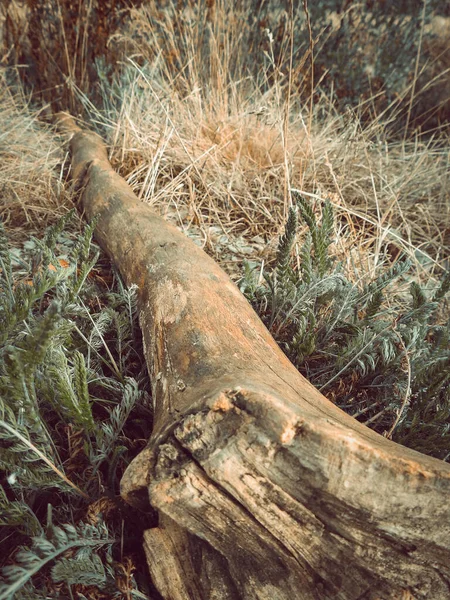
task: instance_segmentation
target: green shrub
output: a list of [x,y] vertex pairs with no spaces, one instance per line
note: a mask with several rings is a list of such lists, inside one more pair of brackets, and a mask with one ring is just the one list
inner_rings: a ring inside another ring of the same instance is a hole
[[[284,234],[280,238],[275,265],[265,274],[263,283],[259,284],[254,270],[247,268],[240,286],[287,355],[305,376],[340,407],[363,422],[398,442],[427,454],[446,460],[450,457],[450,322],[438,317],[444,310],[445,296],[450,288],[450,273],[446,274],[433,292],[423,289],[414,278],[409,261],[400,259],[373,279],[357,285],[346,276],[342,264],[334,259],[330,247],[333,237],[333,215],[330,203],[323,204],[320,220],[315,206],[293,191],[297,203],[290,211]],[[291,252],[296,243],[297,227],[299,218],[306,223],[308,230],[298,254],[298,269]],[[409,281],[409,293],[405,294],[400,284]]]
[[127,511],[118,498],[120,478],[127,465],[149,437],[152,415],[147,374],[136,316],[135,288],[126,289],[116,275],[108,286],[94,269],[100,253],[91,240],[94,222],[78,237],[64,230],[71,213],[48,231],[43,240],[30,239],[24,249],[9,249],[4,229],[0,226],[0,472],[3,484],[0,488],[0,555],[5,563],[0,591],[0,598],[18,597],[56,595],[57,590],[65,597],[71,595],[71,586],[94,586],[118,592],[115,581],[119,573],[117,548],[122,544],[134,546],[132,538],[140,531],[129,517],[125,540],[121,539],[120,523]]

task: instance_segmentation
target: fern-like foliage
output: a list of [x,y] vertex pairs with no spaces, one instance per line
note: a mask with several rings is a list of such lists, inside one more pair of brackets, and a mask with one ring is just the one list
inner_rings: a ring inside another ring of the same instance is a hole
[[290,255],[296,238],[298,223],[298,214],[297,207],[290,207],[284,234],[280,238],[278,246],[276,266],[276,274],[278,282],[286,283],[291,275],[291,257]]
[[298,222],[298,211],[296,206],[290,208],[284,233],[280,238],[278,246],[277,255],[276,268],[269,279],[267,279],[272,291],[272,310],[271,323],[277,318],[277,311],[282,302],[294,292],[293,281],[293,275],[291,267],[291,252],[294,245],[297,232]]
[[[69,523],[58,526],[54,526],[51,522],[47,525],[45,534],[31,538],[31,547],[21,549],[14,554],[14,564],[3,567],[1,575],[3,580],[0,584],[0,600],[9,600],[42,569],[49,564],[54,564],[50,573],[54,582],[65,581],[69,584],[80,583],[87,585],[100,585],[106,581],[105,571],[101,560],[95,551],[104,546],[112,546],[116,540],[110,536],[108,529],[103,523],[93,526],[80,523],[76,527]],[[73,558],[64,557],[69,553],[73,553]]]
[[[100,252],[92,242],[93,222],[79,235],[66,230],[72,218],[70,213],[46,232],[41,240],[32,238],[24,247],[11,252],[6,234],[0,222],[0,475],[4,484],[0,489],[0,567],[3,563],[0,598],[55,597],[57,588],[65,590],[62,597],[69,597],[72,585],[95,586],[120,596],[115,584],[116,523],[103,521],[97,513],[95,526],[81,523],[89,507],[99,501],[102,507],[105,494],[114,497],[118,492],[121,475],[138,449],[133,439],[141,439],[143,444],[150,434],[152,416],[148,380],[137,319],[137,298],[135,286],[127,290],[116,273],[112,287],[108,287],[92,273]],[[42,510],[50,501],[54,506],[52,519],[42,524]]]
[[[434,291],[425,290],[414,278],[409,260],[400,260],[371,279],[354,284],[344,273],[342,265],[336,261],[331,250],[334,226],[333,210],[328,202],[320,208],[293,190],[299,216],[308,228],[298,255],[300,259],[298,269],[292,255],[296,233],[293,229],[294,221],[290,214],[272,270],[256,282],[255,273],[247,268],[241,283],[241,288],[292,361],[308,379],[345,410],[389,437],[423,452],[444,459],[450,458],[450,321],[438,322],[438,315],[442,314],[446,295],[450,288],[450,275],[446,273]],[[405,283],[409,280],[409,299]]]

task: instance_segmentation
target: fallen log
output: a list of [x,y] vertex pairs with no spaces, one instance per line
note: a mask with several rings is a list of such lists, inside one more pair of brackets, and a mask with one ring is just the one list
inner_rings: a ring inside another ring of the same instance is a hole
[[70,115],[58,115],[59,129],[71,135],[73,180],[82,191],[82,205],[88,220],[98,217],[95,238],[117,265],[127,285],[138,284],[140,318],[154,404],[154,430],[148,446],[128,468],[122,480],[122,496],[137,507],[151,503],[161,514],[160,527],[146,533],[144,543],[153,580],[165,599],[269,600],[316,599],[449,599],[450,595],[450,465],[395,444],[365,427],[333,405],[303,378],[283,354],[243,296],[216,263],[184,235],[138,200],[124,180],[112,170],[102,138],[76,126]]

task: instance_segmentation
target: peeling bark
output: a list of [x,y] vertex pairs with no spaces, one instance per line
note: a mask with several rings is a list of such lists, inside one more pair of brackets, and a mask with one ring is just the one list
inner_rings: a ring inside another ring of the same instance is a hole
[[[139,201],[124,180],[111,169],[103,142],[97,135],[80,130],[68,115],[58,115],[59,129],[71,134],[73,180],[82,190],[82,205],[88,219],[99,216],[95,238],[114,261],[128,285],[139,285],[140,318],[146,357],[152,383],[155,417],[154,430],[147,449],[130,465],[122,480],[122,496],[135,506],[149,502],[164,516],[159,530],[146,532],[145,545],[152,577],[164,598],[290,600],[449,599],[450,595],[450,465],[398,445],[369,430],[328,401],[289,362],[240,292],[215,262],[185,236]],[[169,562],[174,576],[166,574]],[[158,561],[159,551],[167,560]]]

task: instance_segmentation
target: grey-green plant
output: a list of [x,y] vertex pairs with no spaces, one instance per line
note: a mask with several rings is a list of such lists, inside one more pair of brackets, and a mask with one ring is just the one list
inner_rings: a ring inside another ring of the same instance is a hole
[[[102,586],[107,580],[107,575],[101,559],[96,551],[103,548],[110,549],[116,541],[115,537],[111,537],[109,530],[103,522],[95,526],[81,523],[76,526],[66,522],[60,526],[55,526],[52,521],[52,514],[51,505],[49,505],[47,525],[41,535],[31,537],[31,547],[20,549],[15,555],[13,564],[3,567],[2,572],[3,581],[0,582],[0,600],[7,600],[14,597],[25,586],[30,582],[31,578],[48,565],[53,565],[51,569],[51,577],[54,582],[65,582],[70,585],[78,584]],[[66,556],[72,554],[70,558]]]
[[[381,433],[401,443],[427,454],[446,460],[450,458],[450,322],[446,295],[450,288],[450,273],[446,273],[434,289],[429,290],[420,284],[409,260],[400,258],[379,271],[374,278],[365,277],[355,282],[334,255],[332,248],[334,237],[334,219],[331,204],[326,201],[321,208],[293,190],[295,204],[290,210],[284,233],[280,238],[277,255],[272,267],[266,270],[262,284],[258,272],[247,267],[240,284],[241,289],[255,308],[289,358],[308,379],[344,410]],[[298,221],[307,225],[301,248],[297,246]]]
[[[107,495],[113,500],[118,493],[122,473],[139,448],[136,438],[144,444],[150,433],[152,414],[147,374],[137,320],[136,287],[126,288],[116,272],[108,286],[93,270],[99,258],[99,250],[91,240],[95,223],[88,224],[80,235],[70,225],[74,213],[70,213],[46,231],[42,239],[31,238],[22,248],[10,248],[4,226],[0,223],[0,555],[0,599],[55,596],[70,597],[73,585],[94,586],[120,598],[120,593],[114,583],[116,568],[115,549],[124,541],[116,523],[103,519],[97,513],[95,525],[82,522],[90,506]],[[106,262],[106,272],[111,273],[111,266]]]

